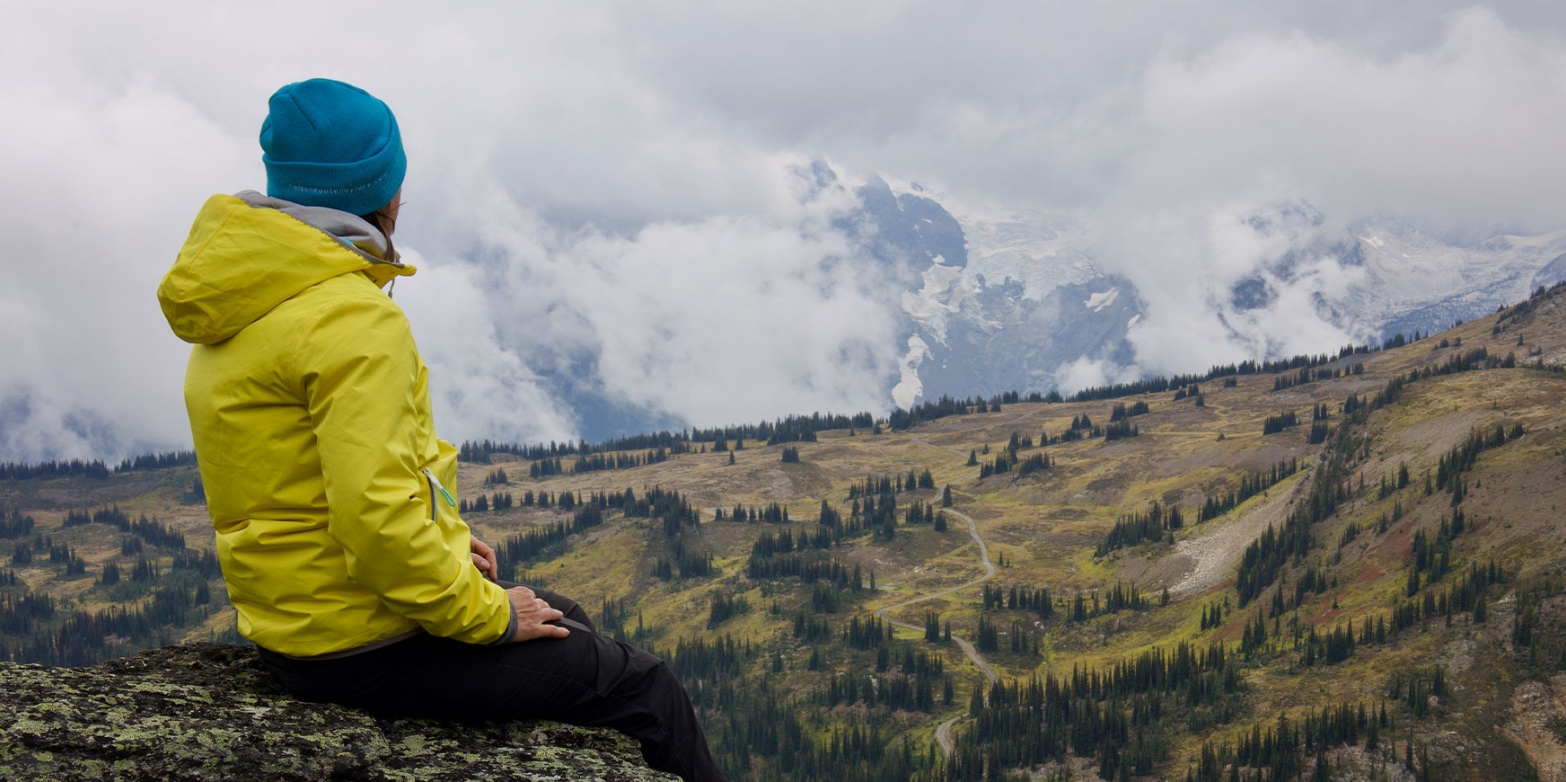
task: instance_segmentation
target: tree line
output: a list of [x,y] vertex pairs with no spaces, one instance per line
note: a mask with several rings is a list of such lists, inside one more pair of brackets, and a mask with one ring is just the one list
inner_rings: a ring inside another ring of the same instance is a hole
[[32,463],[20,462],[0,462],[0,481],[81,477],[97,479],[105,479],[116,473],[163,469],[196,464],[196,454],[186,449],[137,455],[123,459],[113,470],[101,460],[49,460]]
[[1224,515],[1249,499],[1260,494],[1280,482],[1290,477],[1298,471],[1299,464],[1297,459],[1281,460],[1269,469],[1240,476],[1239,487],[1227,492],[1212,493],[1208,495],[1198,513],[1198,524]]
[[1124,774],[1146,775],[1167,758],[1172,745],[1165,726],[1198,709],[1217,710],[1227,722],[1237,709],[1234,695],[1241,687],[1238,670],[1220,643],[1201,649],[1182,642],[1171,652],[1159,646],[1103,669],[1074,665],[1070,675],[995,682],[992,686],[975,688],[969,701],[970,728],[958,732],[947,770],[948,780],[983,780],[1004,778],[1004,770],[1064,762],[1071,755],[1098,760],[1100,778],[1115,779]]
[[1095,552],[1095,557],[1101,557],[1117,549],[1138,545],[1143,542],[1160,542],[1168,536],[1172,542],[1172,533],[1182,528],[1184,524],[1183,517],[1177,506],[1170,506],[1167,510],[1159,503],[1155,501],[1146,513],[1134,513],[1119,518]]
[[68,510],[61,526],[68,528],[95,523],[114,527],[120,531],[141,539],[150,545],[174,549],[184,549],[186,544],[183,533],[159,521],[155,516],[150,519],[144,514],[133,520],[114,504],[93,510]]
[[197,464],[196,453],[192,450],[176,450],[139,455],[123,460],[115,470],[117,473],[166,469]]
[[866,496],[878,494],[894,494],[918,490],[935,489],[933,474],[928,469],[916,474],[913,468],[905,475],[899,474],[895,475],[867,476],[863,482],[850,484],[847,498],[851,500]]
[[458,461],[488,464],[494,454],[507,454],[534,461],[561,457],[629,451],[655,451],[660,448],[671,454],[692,453],[696,444],[732,440],[762,440],[771,445],[788,442],[814,441],[816,432],[839,429],[872,428],[877,423],[873,414],[867,412],[845,415],[828,412],[786,416],[775,421],[710,428],[695,427],[677,432],[668,431],[613,438],[591,445],[584,439],[573,442],[554,442],[526,445],[488,440],[463,442],[458,449]]
[[35,523],[32,516],[22,514],[19,508],[12,508],[6,515],[0,515],[0,539],[13,539],[27,537],[33,533]]
[[68,461],[42,461],[35,463],[7,462],[0,463],[0,480],[15,480],[48,479],[66,477],[83,477],[99,479],[107,478],[111,474],[109,468],[100,460],[85,461],[73,459]]

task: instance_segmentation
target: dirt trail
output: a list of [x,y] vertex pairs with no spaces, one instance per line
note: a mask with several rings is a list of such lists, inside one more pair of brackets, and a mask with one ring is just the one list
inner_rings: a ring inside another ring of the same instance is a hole
[[[968,515],[950,508],[942,510],[961,519],[968,525],[968,531],[978,550],[981,563],[985,570],[984,575],[965,583],[936,592],[909,599],[877,610],[875,615],[887,622],[901,628],[923,632],[924,627],[891,619],[890,611],[943,597],[959,591],[983,584],[994,576],[997,570],[990,558],[987,545],[980,535],[975,521]],[[987,682],[992,684],[998,680],[998,675],[973,645],[967,640],[954,635],[952,639],[984,676]],[[949,758],[955,746],[951,732],[952,726],[967,715],[958,715],[939,724],[935,732],[935,737],[945,756]],[[958,449],[932,444],[917,437],[912,437],[919,444],[966,456],[965,452]],[[979,471],[974,469],[956,480],[968,480],[977,475]]]
[[[883,620],[899,627],[923,632],[924,627],[892,619],[887,612],[942,597],[982,584],[994,576],[997,570],[989,556],[987,546],[978,533],[975,521],[967,515],[951,508],[946,508],[942,511],[964,520],[968,526],[970,537],[976,542],[980,556],[980,561],[986,572],[982,576],[962,584],[910,599],[878,609],[875,614]],[[993,670],[971,644],[965,640],[954,636],[953,640],[963,649],[965,653],[985,675],[990,682],[995,681],[996,675]]]
[[942,748],[944,757],[949,759],[954,749],[954,740],[951,734],[952,726],[964,717],[960,715],[942,722],[938,725],[935,733],[935,737],[938,743]]
[[1310,479],[1309,470],[1287,490],[1272,492],[1270,496],[1236,519],[1222,523],[1206,533],[1183,540],[1176,544],[1174,553],[1158,562],[1151,571],[1160,574],[1167,581],[1179,576],[1179,580],[1169,587],[1172,596],[1185,597],[1203,593],[1226,578],[1230,569],[1241,557],[1248,546],[1262,535],[1269,524],[1281,530],[1296,496],[1302,494]]
[[[906,600],[877,610],[875,615],[887,622],[901,628],[923,632],[924,627],[896,620],[889,616],[890,611],[935,599],[984,583],[995,575],[996,569],[989,556],[987,545],[978,532],[976,523],[970,516],[947,507],[944,511],[966,522],[970,536],[977,545],[981,563],[985,569],[985,574],[968,582],[942,590]],[[971,643],[965,639],[954,635],[952,639],[981,672],[989,684],[998,680],[998,675]],[[960,715],[939,724],[935,736],[945,755],[950,758],[954,746],[951,731],[952,725],[964,717]]]

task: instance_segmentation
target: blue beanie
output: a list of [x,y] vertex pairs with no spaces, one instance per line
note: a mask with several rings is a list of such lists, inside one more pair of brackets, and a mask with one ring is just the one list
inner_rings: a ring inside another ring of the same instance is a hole
[[359,215],[373,212],[389,203],[401,187],[407,165],[396,120],[386,104],[363,90],[342,82],[326,79],[313,79],[284,86],[269,99],[269,114],[261,126],[260,139],[267,176],[267,195],[305,205],[328,207]]

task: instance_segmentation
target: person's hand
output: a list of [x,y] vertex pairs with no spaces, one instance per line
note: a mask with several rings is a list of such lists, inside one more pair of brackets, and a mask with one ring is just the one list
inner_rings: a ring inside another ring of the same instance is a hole
[[547,602],[537,597],[530,588],[519,586],[506,590],[509,599],[517,614],[517,627],[511,639],[513,643],[522,642],[543,638],[565,638],[571,633],[563,626],[544,624],[564,617],[562,612],[549,606]]
[[470,536],[471,559],[476,567],[488,574],[490,580],[498,580],[498,560],[492,547],[475,536]]

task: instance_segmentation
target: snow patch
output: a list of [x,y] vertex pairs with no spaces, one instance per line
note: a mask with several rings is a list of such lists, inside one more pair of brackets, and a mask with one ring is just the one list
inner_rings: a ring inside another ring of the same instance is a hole
[[961,310],[961,296],[947,295],[956,281],[962,278],[964,272],[963,268],[936,263],[922,273],[923,285],[919,292],[903,291],[901,299],[902,309],[911,319],[939,341],[945,345],[947,317]]
[[991,286],[1007,279],[1023,285],[1023,299],[1040,301],[1059,286],[1084,283],[1099,275],[1087,249],[1086,230],[1068,218],[1041,210],[1006,206],[969,196],[941,191],[926,184],[886,180],[894,194],[912,193],[935,200],[951,214],[963,231],[968,261],[962,276],[963,287],[970,292],[980,291],[979,278]]
[[1086,306],[1095,312],[1099,312],[1114,303],[1118,296],[1118,288],[1111,288],[1108,292],[1094,293],[1085,302]]
[[[1229,340],[1259,358],[1308,352],[1311,344],[1331,344],[1334,338],[1359,343],[1380,340],[1383,330],[1395,324],[1401,330],[1450,324],[1453,318],[1475,316],[1527,297],[1536,272],[1566,251],[1566,230],[1532,237],[1501,235],[1470,245],[1454,245],[1411,224],[1391,218],[1380,218],[1339,229],[1329,223],[1289,240],[1288,248],[1272,248],[1269,260],[1258,271],[1274,294],[1265,309],[1252,312],[1225,311],[1222,315],[1230,332]],[[1152,335],[1138,332],[1137,349],[1151,355],[1161,352],[1151,347]],[[1344,257],[1345,245],[1356,257]]]
[[1140,312],[1131,318],[1128,322],[1126,327],[1129,329],[1135,326],[1139,321],[1141,316]]

